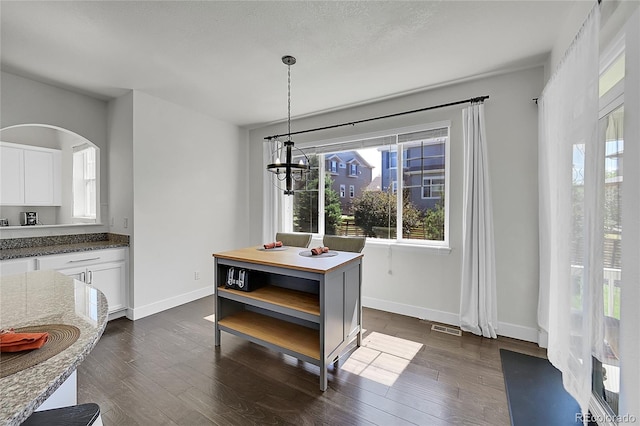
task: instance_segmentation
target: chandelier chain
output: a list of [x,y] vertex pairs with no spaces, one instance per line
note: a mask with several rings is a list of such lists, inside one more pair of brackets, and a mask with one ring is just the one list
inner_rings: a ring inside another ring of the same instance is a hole
[[288,140],[291,140],[291,65],[288,64]]

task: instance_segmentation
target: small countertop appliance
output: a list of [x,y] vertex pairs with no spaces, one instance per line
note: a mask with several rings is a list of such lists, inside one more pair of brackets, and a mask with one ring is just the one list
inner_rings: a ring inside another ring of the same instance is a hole
[[36,212],[20,212],[20,224],[24,226],[38,225],[38,213]]

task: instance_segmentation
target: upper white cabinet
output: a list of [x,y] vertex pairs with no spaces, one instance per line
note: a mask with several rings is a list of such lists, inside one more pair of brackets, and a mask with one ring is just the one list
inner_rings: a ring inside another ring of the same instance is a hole
[[19,148],[2,144],[0,148],[0,204],[5,205],[24,205],[24,150]]
[[0,142],[0,159],[1,163],[0,176],[1,182],[0,205],[26,206],[61,206],[61,150]]

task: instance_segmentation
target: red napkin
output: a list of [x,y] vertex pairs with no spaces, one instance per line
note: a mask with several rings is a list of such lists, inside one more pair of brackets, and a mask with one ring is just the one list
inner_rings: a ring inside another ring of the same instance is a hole
[[283,243],[280,241],[275,241],[277,242],[268,243],[263,245],[264,249],[270,249],[283,246]]
[[48,332],[32,333],[17,333],[12,329],[0,332],[0,352],[17,352],[41,348],[46,342],[48,338]]
[[329,252],[329,248],[327,247],[320,246],[318,247],[312,248],[311,251],[312,255],[318,255]]

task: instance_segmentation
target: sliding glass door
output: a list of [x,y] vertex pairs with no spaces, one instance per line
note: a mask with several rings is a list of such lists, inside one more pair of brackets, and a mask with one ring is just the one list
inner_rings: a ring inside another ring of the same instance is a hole
[[599,140],[603,147],[604,175],[599,178],[603,194],[600,198],[602,202],[602,229],[603,235],[601,253],[603,264],[602,279],[603,283],[602,300],[603,337],[601,342],[596,342],[599,347],[594,348],[592,390],[598,404],[608,415],[619,416],[620,379],[621,375],[620,360],[620,326],[621,314],[620,310],[622,275],[622,249],[623,229],[621,217],[622,204],[624,143],[624,77],[625,57],[623,52],[612,63],[601,76],[600,83],[601,108],[599,126]]

